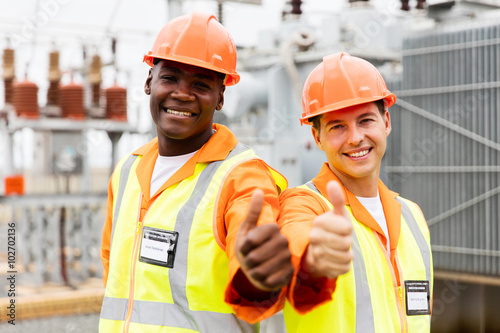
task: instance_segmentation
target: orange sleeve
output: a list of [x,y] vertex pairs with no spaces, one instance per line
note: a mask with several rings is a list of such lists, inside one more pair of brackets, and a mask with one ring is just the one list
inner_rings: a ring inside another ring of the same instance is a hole
[[108,189],[107,212],[102,234],[101,249],[101,259],[103,266],[103,283],[106,288],[109,269],[110,247],[112,227],[113,211],[112,212],[113,206],[112,176],[109,182]]
[[258,188],[264,192],[264,206],[258,224],[271,223],[276,223],[279,213],[279,206],[278,193],[275,182],[265,162],[258,160],[250,160],[240,164],[232,170],[224,182],[219,199],[216,221],[218,237],[225,249],[229,260],[229,277],[224,299],[233,309],[238,317],[250,323],[255,323],[271,316],[283,308],[286,292],[285,287],[270,300],[259,302],[249,301],[238,294],[233,285],[233,281],[240,268],[239,263],[235,255],[234,248],[235,240],[239,226],[245,217],[248,205],[254,190]]
[[281,210],[278,221],[281,231],[290,241],[289,245],[292,255],[292,261],[295,271],[289,286],[287,296],[290,303],[299,313],[303,314],[308,312],[321,304],[331,300],[336,284],[336,279],[319,278],[321,279],[312,278],[303,268],[301,264],[309,242],[309,235],[312,228],[313,221],[315,217],[328,211],[328,206],[320,199],[315,197],[310,191],[298,188],[294,188],[284,191],[280,196],[280,204]]

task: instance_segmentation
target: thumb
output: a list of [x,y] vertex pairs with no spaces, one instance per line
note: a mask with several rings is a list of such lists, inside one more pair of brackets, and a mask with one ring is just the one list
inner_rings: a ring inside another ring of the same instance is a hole
[[264,199],[264,195],[262,190],[256,189],[253,193],[250,202],[248,206],[247,213],[245,218],[242,222],[239,228],[239,233],[245,235],[251,230],[256,227],[263,207]]
[[330,202],[333,206],[334,214],[336,215],[340,215],[344,216],[346,215],[345,208],[345,195],[343,190],[341,186],[338,182],[334,181],[330,181],[327,185],[327,187],[328,197]]

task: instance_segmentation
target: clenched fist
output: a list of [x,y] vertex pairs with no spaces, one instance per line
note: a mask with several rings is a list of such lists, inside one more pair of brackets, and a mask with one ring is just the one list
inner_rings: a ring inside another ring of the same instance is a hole
[[316,217],[313,222],[313,227],[310,233],[310,242],[303,263],[305,269],[315,277],[325,276],[329,278],[334,278],[349,271],[351,266],[351,262],[353,258],[353,254],[351,250],[353,229],[351,220],[344,205],[345,199],[341,186],[336,181],[330,181],[327,186],[329,200],[333,206],[333,211],[330,211]]

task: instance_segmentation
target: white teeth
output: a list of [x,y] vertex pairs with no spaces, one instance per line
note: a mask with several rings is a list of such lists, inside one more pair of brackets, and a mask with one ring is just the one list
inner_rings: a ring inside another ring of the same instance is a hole
[[169,109],[167,109],[167,113],[178,115],[188,116],[192,116],[192,113],[189,112],[177,111]]
[[347,154],[351,157],[361,157],[366,155],[367,153],[368,155],[369,150],[363,150],[365,151],[355,152],[357,153]]

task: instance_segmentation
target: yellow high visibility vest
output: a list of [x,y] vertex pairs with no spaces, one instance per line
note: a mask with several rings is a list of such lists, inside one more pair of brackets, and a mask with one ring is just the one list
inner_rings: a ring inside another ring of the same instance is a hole
[[[428,293],[414,293],[408,294],[413,302],[415,295],[421,295],[425,298],[429,295],[431,299],[426,299],[430,310],[432,300],[433,274],[429,231],[425,220],[418,206],[410,201],[399,197],[395,200],[401,203],[401,234],[395,254],[400,274],[401,287],[397,285],[394,269],[390,263],[390,259],[375,231],[356,220],[352,214],[349,206],[345,206],[350,213],[353,226],[353,242],[352,249],[354,256],[351,271],[338,277],[332,300],[303,315],[299,315],[287,301],[284,312],[287,333],[303,332],[326,333],[332,332],[353,333],[430,332],[430,314],[416,314],[407,305],[407,293],[416,285],[421,286],[428,281]],[[299,187],[315,192],[331,207],[330,202],[322,196],[313,183],[311,182]]]
[[[238,143],[225,160],[208,163],[197,163],[193,175],[171,186],[162,192],[144,215],[142,223],[138,220],[141,198],[141,190],[134,171],[141,157],[132,155],[120,161],[112,179],[112,185],[116,192],[113,208],[113,214],[109,274],[100,318],[99,331],[103,333],[128,332],[258,332],[259,325],[251,325],[236,317],[231,307],[224,302],[225,289],[228,282],[228,258],[215,239],[213,226],[219,193],[227,174],[236,166],[245,161],[258,158],[250,148]],[[166,250],[168,256],[175,255],[173,261],[162,266],[150,258],[144,260],[145,246],[149,241],[160,238],[167,242],[174,239]],[[286,180],[272,169],[278,187],[286,188]]]

